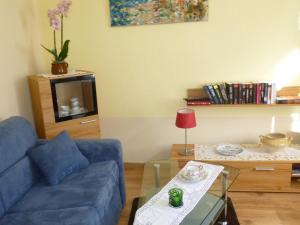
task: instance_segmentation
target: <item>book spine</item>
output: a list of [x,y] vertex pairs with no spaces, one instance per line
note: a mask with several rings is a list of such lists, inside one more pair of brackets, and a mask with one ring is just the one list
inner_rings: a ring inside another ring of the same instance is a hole
[[248,86],[249,94],[248,104],[252,104],[253,102],[253,84],[249,84]]
[[268,87],[269,89],[268,83],[264,83],[264,93],[263,102],[264,104],[268,104],[268,93],[269,95]]
[[211,105],[211,102],[209,101],[188,101],[187,104],[187,106],[194,106],[207,105]]
[[233,84],[231,83],[226,83],[226,90],[228,98],[228,102],[229,104],[233,104],[234,103],[233,98]]
[[229,84],[227,83],[225,83],[225,86],[226,94],[228,98],[228,104],[231,104],[230,96],[229,89]]
[[276,87],[276,83],[272,83],[271,99],[271,104],[276,104],[277,91]]
[[246,84],[245,87],[245,104],[249,104],[249,84]]
[[208,88],[213,98],[215,104],[220,104],[218,97],[217,97],[213,87],[212,85],[207,85]]
[[252,93],[253,91],[253,95],[252,98],[253,96],[252,102],[253,104],[257,104],[257,85],[255,82],[253,85],[253,89]]
[[263,104],[264,104],[265,89],[265,87],[264,83],[260,83],[261,93],[261,97],[260,95],[261,99],[260,101],[262,105]]
[[260,103],[263,104],[264,90],[264,84],[262,83],[260,83]]
[[232,103],[237,104],[239,103],[239,84],[235,83],[234,85],[233,83],[233,91],[234,99],[233,97],[234,102]]
[[208,87],[206,86],[208,85],[204,85],[203,88],[207,95],[210,100],[211,103],[214,104],[215,104],[213,97],[210,92]]
[[286,97],[277,97],[276,102],[278,104],[300,104],[300,98],[296,96],[294,97],[290,97],[292,98]]
[[267,104],[273,104],[271,103],[272,101],[272,83],[268,83],[268,91]]
[[238,84],[238,97],[239,95],[238,100],[239,98],[238,103],[238,104],[242,104],[243,102],[243,85],[242,84]]
[[261,104],[261,85],[262,87],[261,83],[257,83],[256,96],[256,104]]
[[228,104],[228,97],[226,93],[226,87],[225,83],[221,83],[220,85],[219,83],[219,87],[223,100],[224,100],[224,104]]
[[234,104],[234,92],[233,88],[234,90],[233,84],[230,84],[229,87],[230,103],[230,104]]
[[245,104],[246,102],[246,84],[242,84],[242,100],[241,104]]
[[221,93],[217,84],[216,84],[214,85],[213,86],[213,87],[218,99],[219,99],[220,104],[224,104],[224,101],[222,97]]

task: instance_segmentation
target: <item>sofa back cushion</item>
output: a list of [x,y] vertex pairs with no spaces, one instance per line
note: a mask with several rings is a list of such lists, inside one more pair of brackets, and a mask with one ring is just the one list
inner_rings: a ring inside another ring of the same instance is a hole
[[4,214],[4,207],[2,202],[0,199],[0,219]]
[[12,117],[8,119],[1,122],[0,123],[0,175],[7,169],[13,165],[18,161],[24,157],[28,149],[32,147],[36,144],[37,140],[37,136],[32,126],[28,121],[21,117]]
[[89,161],[82,154],[78,148],[75,142],[69,137],[68,133],[64,131],[47,143],[36,147],[31,149],[28,153],[31,159],[34,161],[45,176],[50,185],[56,185],[60,183],[66,176],[73,173],[85,168],[89,166]]
[[[13,205],[24,196],[24,195],[32,186],[34,182],[38,180],[39,176],[39,172],[35,166],[27,156],[26,156],[15,164],[15,165],[8,169],[0,175],[0,198],[2,201],[3,206],[5,212]],[[1,205],[0,210],[1,212]]]

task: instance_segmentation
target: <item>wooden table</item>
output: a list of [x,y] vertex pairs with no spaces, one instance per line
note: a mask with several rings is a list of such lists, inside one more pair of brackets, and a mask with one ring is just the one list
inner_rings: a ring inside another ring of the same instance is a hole
[[[232,185],[229,191],[243,191],[266,192],[300,192],[300,181],[296,179],[292,179],[292,165],[300,162],[300,160],[279,160],[261,161],[248,160],[250,161],[242,160],[215,160],[204,160],[204,162],[211,163],[219,164],[229,166],[240,169],[240,174]],[[186,163],[186,162],[191,160],[195,160],[195,155],[187,156],[183,156],[179,154],[179,151],[184,148],[184,144],[173,144],[171,152],[171,159],[178,160],[182,168]],[[189,145],[190,149],[194,147],[194,145]]]

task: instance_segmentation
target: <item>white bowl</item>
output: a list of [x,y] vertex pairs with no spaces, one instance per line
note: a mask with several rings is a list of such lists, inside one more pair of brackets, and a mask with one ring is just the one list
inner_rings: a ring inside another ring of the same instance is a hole
[[78,102],[72,102],[71,105],[72,108],[80,105],[80,103]]
[[61,111],[69,112],[70,108],[70,107],[66,105],[61,105],[63,106],[60,106]]
[[73,97],[69,99],[71,100],[70,101],[71,103],[79,101],[79,98],[77,97]]

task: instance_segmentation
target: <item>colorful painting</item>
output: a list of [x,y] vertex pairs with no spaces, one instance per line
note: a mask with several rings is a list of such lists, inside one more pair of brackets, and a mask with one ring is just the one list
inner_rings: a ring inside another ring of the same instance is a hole
[[207,21],[208,17],[208,0],[110,0],[111,21],[111,25],[114,26],[140,25],[149,24],[156,24],[171,23],[184,22]]

